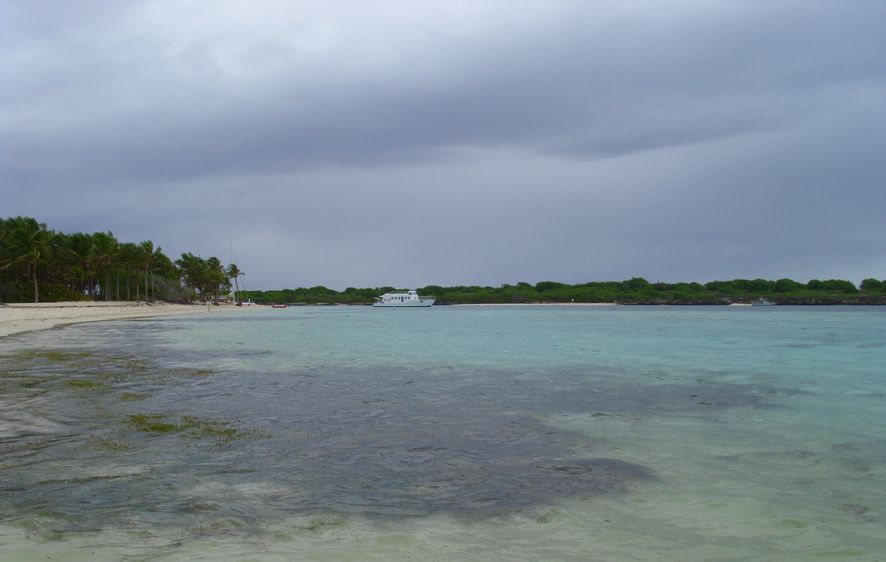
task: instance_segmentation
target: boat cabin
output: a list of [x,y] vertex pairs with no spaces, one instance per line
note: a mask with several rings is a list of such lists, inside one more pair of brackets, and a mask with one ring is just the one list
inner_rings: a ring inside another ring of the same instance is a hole
[[387,307],[400,306],[406,307],[413,306],[420,306],[425,307],[433,305],[434,299],[421,299],[415,290],[410,290],[405,293],[387,293],[376,298],[373,306]]

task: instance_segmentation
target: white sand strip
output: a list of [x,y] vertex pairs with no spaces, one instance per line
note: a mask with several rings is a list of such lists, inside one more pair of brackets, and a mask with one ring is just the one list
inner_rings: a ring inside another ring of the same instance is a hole
[[[76,323],[181,314],[193,314],[197,313],[210,314],[221,309],[228,310],[235,309],[232,305],[218,307],[214,306],[191,304],[168,304],[164,303],[144,304],[124,301],[120,302],[70,302],[27,304],[21,303],[0,305],[0,337],[23,332],[51,328],[56,326]],[[253,306],[242,309],[262,308]]]
[[445,306],[486,307],[537,307],[541,306],[558,307],[611,307],[620,306],[616,302],[593,302],[589,303],[579,302],[527,302],[525,303],[489,303],[469,304],[469,303],[449,305],[441,305]]

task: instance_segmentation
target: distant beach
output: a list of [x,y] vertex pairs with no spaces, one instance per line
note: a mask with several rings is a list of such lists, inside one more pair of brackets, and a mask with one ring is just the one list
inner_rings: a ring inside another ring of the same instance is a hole
[[594,302],[590,303],[582,302],[528,302],[526,303],[479,303],[475,304],[465,303],[461,303],[449,305],[440,305],[443,306],[470,306],[493,307],[514,307],[537,306],[547,306],[560,307],[567,306],[590,307],[611,307],[618,306],[618,303],[612,302]]
[[[97,302],[71,302],[28,304],[20,303],[0,305],[0,337],[18,333],[51,328],[62,325],[86,322],[185,314],[211,313],[210,306],[203,304],[136,303],[125,301]],[[230,305],[221,306],[226,309],[234,308]],[[221,307],[211,307],[213,311]]]

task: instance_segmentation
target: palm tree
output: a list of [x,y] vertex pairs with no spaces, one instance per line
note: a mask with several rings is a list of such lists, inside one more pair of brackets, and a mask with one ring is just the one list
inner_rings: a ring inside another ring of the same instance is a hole
[[210,290],[214,293],[216,301],[219,295],[221,286],[228,282],[224,268],[220,260],[216,256],[212,256],[205,261],[209,277],[208,281]]
[[239,293],[239,287],[238,278],[242,275],[244,275],[244,273],[240,271],[236,264],[232,263],[227,267],[226,273],[229,278],[233,278],[235,286],[235,294],[234,296],[235,304],[240,302],[236,293]]
[[104,272],[105,281],[101,283],[102,296],[106,301],[110,300],[110,275],[111,265],[114,260],[119,250],[118,242],[111,232],[104,233],[98,232],[93,235],[93,247],[98,266],[99,273]]
[[71,277],[76,279],[78,285],[76,290],[80,293],[86,293],[92,296],[95,288],[94,280],[96,264],[92,234],[76,233],[67,237],[63,246],[63,250],[69,263]]
[[201,257],[188,253],[183,253],[180,259],[175,262],[178,265],[181,278],[186,286],[196,290],[200,293],[200,300],[203,300],[202,282],[203,272],[205,269],[205,264]]
[[34,291],[34,303],[39,303],[39,293],[37,273],[38,266],[49,249],[49,244],[52,234],[46,230],[46,224],[38,223],[34,218],[24,217],[18,217],[9,220],[11,227],[8,231],[9,240],[4,241],[11,251],[9,256],[2,264],[2,270],[17,264],[25,264],[29,269]]
[[[131,268],[138,270],[139,265],[139,248],[135,243],[128,242],[120,245],[118,256],[118,264],[125,268],[126,282],[126,300],[131,300]],[[139,285],[136,281],[136,301],[139,302],[140,298]]]
[[[152,269],[154,264],[158,259],[161,254],[161,248],[159,247],[155,250],[152,241],[142,241],[138,247],[138,257],[139,265],[144,272],[146,302],[148,299],[148,285],[149,273]],[[153,276],[151,276],[151,300],[155,297],[153,289]]]

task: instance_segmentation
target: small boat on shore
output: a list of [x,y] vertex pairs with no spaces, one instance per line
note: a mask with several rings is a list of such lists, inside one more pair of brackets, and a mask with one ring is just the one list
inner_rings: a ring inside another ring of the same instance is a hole
[[288,305],[284,304],[274,304],[273,303],[272,308],[279,309],[284,309],[288,307]]
[[777,303],[764,298],[759,298],[751,303],[753,307],[754,306],[775,306]]
[[410,290],[405,293],[387,293],[377,298],[372,307],[404,307],[408,308],[421,307],[431,307],[436,299],[421,299],[415,290]]

